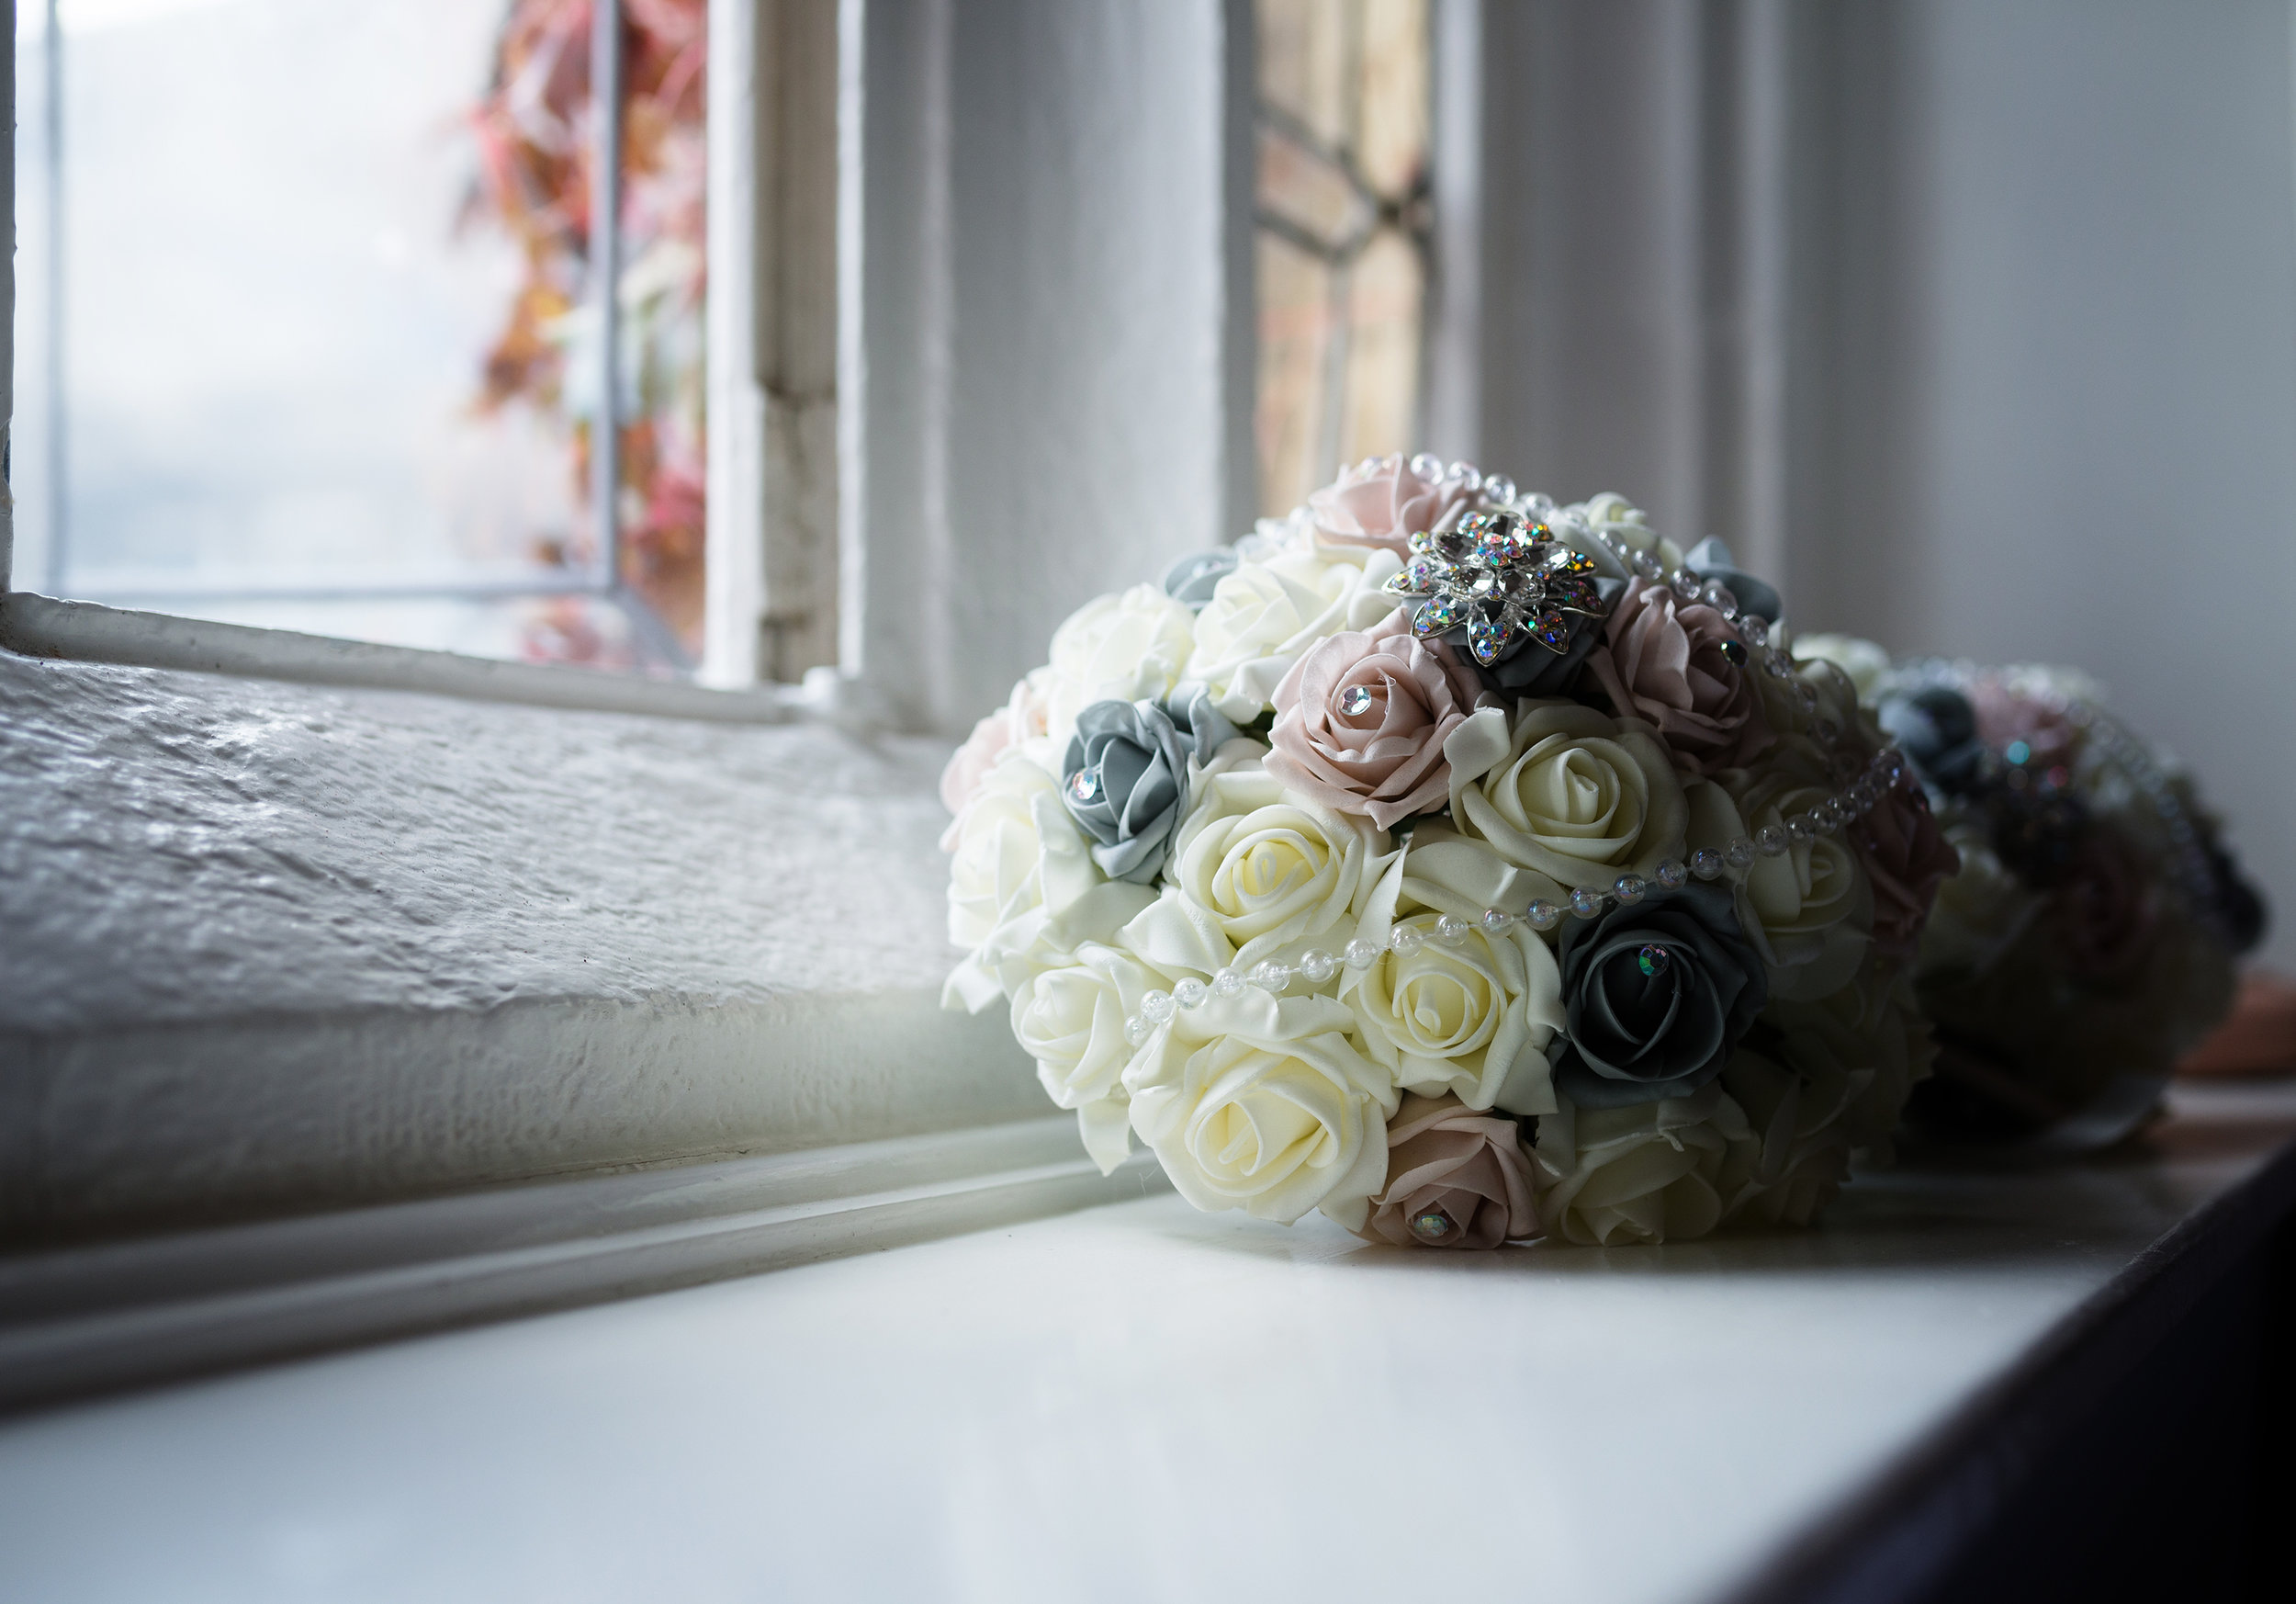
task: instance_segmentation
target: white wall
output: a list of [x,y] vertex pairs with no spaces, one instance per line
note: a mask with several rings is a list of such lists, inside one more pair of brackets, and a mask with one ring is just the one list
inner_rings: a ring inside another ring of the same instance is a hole
[[1899,650],[2071,662],[2099,674],[2129,718],[2194,762],[2281,915],[2273,955],[2296,958],[2296,140],[2292,138],[2290,7],[2282,1],[1924,0],[1890,6],[1848,49],[1849,175],[1863,192],[1845,209],[1839,524],[1797,532],[1804,620],[1864,631]]

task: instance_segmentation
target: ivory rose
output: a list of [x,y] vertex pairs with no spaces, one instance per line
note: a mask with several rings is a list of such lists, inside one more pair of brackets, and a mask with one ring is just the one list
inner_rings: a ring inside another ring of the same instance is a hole
[[1167,983],[1128,954],[1095,942],[1079,946],[1076,963],[1041,971],[1014,990],[1010,1019],[1016,1041],[1036,1062],[1041,1082],[1058,1107],[1077,1111],[1086,1150],[1107,1174],[1122,1162],[1128,1151],[1128,1096],[1120,1079],[1134,1052],[1124,1033],[1125,1021],[1138,1012],[1143,996]]
[[1557,1113],[1540,1118],[1534,1151],[1536,1203],[1549,1233],[1573,1242],[1604,1245],[1660,1242],[1705,1236],[1720,1222],[1723,1205],[1719,1184],[1731,1143],[1751,1136],[1744,1114],[1716,1082],[1688,1097],[1612,1109],[1581,1110],[1564,1099]]
[[[1352,929],[1367,898],[1389,863],[1393,849],[1387,834],[1358,815],[1343,813],[1285,788],[1257,762],[1247,760],[1201,776],[1192,809],[1174,838],[1160,897],[1126,927],[1122,943],[1161,969],[1209,974],[1232,963],[1246,967],[1279,951]],[[1233,741],[1221,754],[1223,763],[1254,747]]]
[[[1438,932],[1439,911],[1425,909],[1405,892],[1421,885],[1411,875],[1409,850],[1371,895],[1356,933],[1380,950],[1370,966],[1345,971],[1340,994],[1354,1011],[1365,1050],[1406,1089],[1432,1095],[1448,1092],[1472,1110],[1497,1108],[1517,1114],[1544,1113],[1555,1107],[1548,1053],[1564,1021],[1558,966],[1545,941],[1519,921],[1495,935],[1474,923],[1447,942]],[[1414,951],[1395,952],[1390,940],[1398,924],[1422,938]]]
[[1285,785],[1342,811],[1364,813],[1381,828],[1447,801],[1449,771],[1441,744],[1474,707],[1481,693],[1478,678],[1446,650],[1414,638],[1406,611],[1400,607],[1368,631],[1342,631],[1313,646],[1289,672],[1273,694],[1277,716],[1266,767]]
[[1161,700],[1174,689],[1193,648],[1193,613],[1154,585],[1143,584],[1086,603],[1060,626],[1052,638],[1046,688],[1047,734],[1059,746],[1064,746],[1083,708],[1099,701]]
[[1471,1110],[1454,1098],[1408,1094],[1388,1127],[1388,1180],[1359,1235],[1397,1245],[1482,1249],[1538,1234],[1540,1228],[1530,1183],[1531,1161],[1515,1120]]
[[1645,726],[1563,700],[1530,700],[1518,705],[1511,717],[1496,709],[1479,710],[1446,739],[1452,824],[1461,834],[1486,842],[1502,859],[1545,877],[1547,896],[1563,895],[1578,885],[1607,886],[1629,870],[1648,877],[1660,861],[1682,854],[1689,815],[1684,792],[1666,749]]
[[1338,631],[1367,628],[1394,611],[1397,600],[1380,588],[1401,566],[1392,553],[1377,552],[1362,564],[1332,559],[1309,551],[1289,551],[1260,560],[1244,560],[1213,585],[1211,598],[1194,617],[1194,647],[1186,665],[1186,677],[1208,685],[1221,712],[1240,725],[1249,723],[1268,708],[1277,687],[1298,659],[1322,638]]
[[1872,1069],[1806,1064],[1790,1068],[1764,1055],[1740,1048],[1726,1066],[1719,1084],[1747,1117],[1748,1135],[1730,1144],[1717,1180],[1725,1220],[1744,1219],[1768,1225],[1806,1225],[1831,1201],[1850,1176],[1851,1147],[1846,1118],[1873,1077]]
[[985,778],[944,842],[953,851],[948,909],[950,941],[968,953],[948,977],[943,1005],[979,1012],[1039,968],[1063,962],[1077,940],[1108,937],[1152,899],[1146,888],[1107,883],[1089,859],[1088,843],[1059,802],[1056,780],[1036,758],[1051,756],[1042,741],[1008,751]]
[[1789,840],[1784,853],[1757,856],[1739,889],[1739,919],[1765,961],[1773,996],[1806,1000],[1821,997],[1850,980],[1865,955],[1874,921],[1874,892],[1856,849],[1840,836],[1816,833],[1796,842],[1785,830],[1787,821],[1821,806],[1831,791],[1802,771],[1790,767],[1768,771],[1739,791],[1736,799],[1749,836],[1759,841],[1764,830],[1775,830]]
[[[1637,579],[1610,614],[1601,644],[1588,659],[1588,670],[1619,715],[1638,717],[1657,729],[1678,767],[1702,775],[1747,764],[1774,741],[1751,680],[1751,661],[1728,622],[1713,606],[1683,603],[1670,587]],[[1732,662],[1725,654],[1726,645],[1739,652],[1741,662]]]
[[1318,1208],[1350,1230],[1360,1228],[1387,1174],[1386,1121],[1400,1101],[1390,1078],[1351,1043],[1352,1015],[1336,999],[1314,995],[1277,998],[1249,989],[1233,999],[1213,998],[1196,1010],[1180,1011],[1146,1044],[1124,1073],[1132,1127],[1155,1153],[1175,1187],[1195,1206],[1209,1212],[1240,1208],[1255,1216],[1288,1224]]
[[1400,559],[1408,556],[1408,537],[1419,531],[1446,531],[1483,502],[1479,490],[1469,490],[1464,478],[1424,479],[1401,454],[1370,459],[1343,471],[1337,482],[1311,493],[1307,505],[1317,541],[1329,547],[1370,548],[1390,551]]

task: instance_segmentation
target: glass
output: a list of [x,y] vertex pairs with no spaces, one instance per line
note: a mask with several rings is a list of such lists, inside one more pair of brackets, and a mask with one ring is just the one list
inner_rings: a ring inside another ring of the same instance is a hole
[[1335,476],[1341,463],[1419,446],[1428,262],[1433,239],[1429,174],[1430,89],[1427,0],[1255,0],[1258,69],[1257,277],[1260,325],[1256,433],[1263,514],[1278,516]]
[[702,0],[652,0],[622,24],[624,162],[620,342],[622,598],[606,581],[588,474],[590,424],[602,391],[601,319],[589,293],[591,8],[579,0],[69,0],[18,7],[19,241],[17,583],[53,593],[211,618],[493,655],[669,672],[700,650]]

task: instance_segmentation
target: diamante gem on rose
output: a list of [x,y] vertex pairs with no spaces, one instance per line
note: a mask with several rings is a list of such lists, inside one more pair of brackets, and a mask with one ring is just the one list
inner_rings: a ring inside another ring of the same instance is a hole
[[1344,690],[1338,698],[1338,706],[1341,712],[1347,717],[1357,717],[1369,710],[1374,699],[1372,692],[1367,687],[1360,685],[1352,685]]

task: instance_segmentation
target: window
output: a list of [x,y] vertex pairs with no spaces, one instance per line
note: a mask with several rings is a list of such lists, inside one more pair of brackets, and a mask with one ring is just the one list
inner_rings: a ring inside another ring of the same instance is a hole
[[1278,516],[1334,477],[1341,463],[1416,446],[1424,438],[1425,325],[1431,243],[1429,9],[1425,0],[1256,0],[1258,393],[1255,424],[1262,513]]
[[18,7],[17,586],[51,594],[219,620],[531,661],[684,675],[706,652],[707,0],[49,0]]

